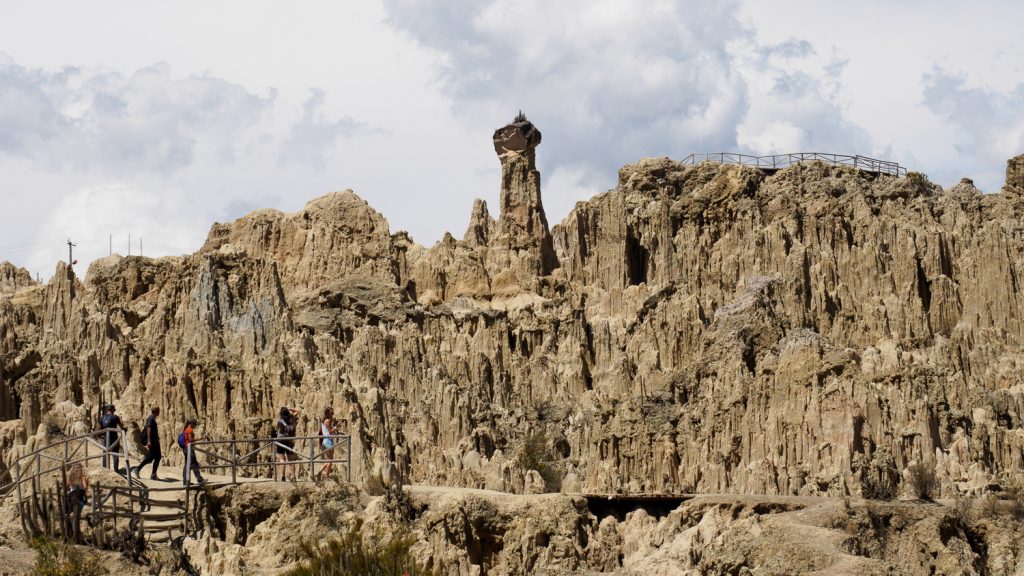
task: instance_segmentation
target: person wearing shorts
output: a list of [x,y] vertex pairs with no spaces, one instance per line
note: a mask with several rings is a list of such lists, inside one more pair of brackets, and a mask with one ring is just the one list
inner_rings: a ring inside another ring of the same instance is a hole
[[333,464],[335,441],[334,437],[337,433],[337,425],[334,416],[334,412],[332,407],[327,407],[324,412],[323,420],[321,422],[320,436],[321,440],[321,445],[324,450],[323,455],[327,461],[318,473],[318,477],[328,478],[333,468]]

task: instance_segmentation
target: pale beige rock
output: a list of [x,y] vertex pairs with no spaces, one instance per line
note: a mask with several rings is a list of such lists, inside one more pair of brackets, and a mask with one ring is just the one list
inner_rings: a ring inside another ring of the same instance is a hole
[[31,287],[37,284],[28,271],[23,268],[16,267],[8,262],[0,262],[0,298],[13,296],[17,291],[26,288]]
[[[135,434],[152,406],[162,407],[165,430],[175,431],[186,416],[198,415],[209,438],[269,436],[275,412],[284,405],[301,407],[300,433],[316,435],[318,414],[331,404],[352,437],[354,480],[365,481],[379,465],[393,466],[400,481],[524,491],[536,487],[517,459],[526,438],[542,431],[551,490],[601,492],[861,495],[885,478],[898,480],[911,461],[935,461],[943,495],[989,492],[1020,478],[1024,463],[1024,293],[1024,195],[1019,194],[1020,157],[1008,163],[1005,192],[984,195],[967,180],[945,191],[919,176],[896,178],[811,162],[771,173],[752,168],[648,159],[621,168],[617,188],[580,203],[549,231],[534,160],[536,141],[519,121],[497,140],[502,164],[501,212],[496,221],[477,203],[462,241],[450,235],[431,248],[419,246],[350,191],[317,198],[293,215],[266,209],[214,227],[198,253],[174,258],[110,257],[91,266],[84,282],[62,264],[47,285],[19,287],[0,298],[0,419],[21,422],[1,445],[5,459],[32,446],[44,416],[65,401],[82,407],[91,426],[99,403],[112,400]],[[163,451],[175,465],[181,456],[168,432]]]

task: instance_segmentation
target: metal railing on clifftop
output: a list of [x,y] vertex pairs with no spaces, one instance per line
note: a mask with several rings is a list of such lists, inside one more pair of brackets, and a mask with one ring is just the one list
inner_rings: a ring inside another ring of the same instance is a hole
[[786,168],[803,162],[818,161],[833,165],[850,167],[868,172],[899,177],[906,176],[908,170],[895,162],[877,159],[859,155],[846,155],[814,152],[808,153],[795,153],[761,156],[756,156],[737,153],[720,152],[712,153],[690,154],[680,162],[684,164],[694,165],[704,162],[712,162],[754,167],[766,170],[776,170]]

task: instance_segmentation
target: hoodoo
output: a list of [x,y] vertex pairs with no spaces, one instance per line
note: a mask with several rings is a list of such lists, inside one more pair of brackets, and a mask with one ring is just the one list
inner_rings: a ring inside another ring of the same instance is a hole
[[[21,477],[19,504],[54,484],[22,466],[36,449],[95,428],[97,406],[111,401],[130,429],[124,436],[132,463],[144,452],[139,429],[153,407],[172,431],[192,417],[200,422],[199,437],[223,445],[268,438],[281,406],[297,408],[296,431],[315,441],[328,406],[345,438],[345,475],[316,484],[317,444],[302,444],[304,486],[270,482],[271,461],[220,476],[209,460],[208,531],[189,530],[182,547],[202,573],[274,573],[303,552],[294,534],[341,534],[360,521],[366,533],[410,533],[420,562],[445,574],[689,574],[803,572],[862,574],[1024,574],[1021,522],[998,510],[1024,509],[1024,283],[1024,156],[1010,160],[1002,193],[983,194],[967,179],[945,190],[921,176],[811,160],[771,167],[651,158],[624,166],[613,189],[578,203],[558,225],[548,228],[536,159],[541,132],[521,114],[493,135],[502,170],[499,217],[494,220],[481,200],[474,204],[464,238],[447,235],[430,248],[417,244],[351,191],[330,193],[289,214],[267,209],[212,227],[205,245],[193,255],[163,258],[109,257],[93,263],[83,282],[62,264],[47,285],[36,284],[25,272],[0,263],[0,486]],[[924,472],[933,498],[987,498],[993,519],[973,520],[947,506],[916,501]],[[159,437],[171,471],[184,459],[172,432]],[[109,470],[89,470],[91,487],[108,485],[119,477]],[[15,505],[2,520],[22,534]]]
[[496,130],[493,137],[494,146],[502,165],[502,176],[500,202],[501,215],[498,222],[497,239],[499,244],[515,252],[515,256],[526,260],[521,268],[534,271],[540,275],[547,275],[558,266],[552,244],[552,240],[541,198],[540,174],[535,165],[535,150],[541,142],[541,132],[520,112],[512,123]]

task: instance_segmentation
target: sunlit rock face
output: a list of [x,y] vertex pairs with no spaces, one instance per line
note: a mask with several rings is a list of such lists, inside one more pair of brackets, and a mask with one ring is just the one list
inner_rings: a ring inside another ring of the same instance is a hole
[[1019,155],[1009,160],[1007,164],[1006,177],[1006,187],[1017,192],[1024,194],[1024,155]]
[[[621,168],[616,188],[580,203],[562,222],[548,229],[534,158],[540,132],[523,117],[495,133],[502,170],[500,214],[494,219],[479,201],[461,241],[450,234],[431,248],[420,246],[351,191],[327,194],[292,215],[267,209],[211,228],[208,240],[196,254],[169,258],[111,257],[93,263],[84,281],[62,266],[46,286],[7,272],[0,295],[0,417],[11,422],[0,445],[7,463],[41,427],[44,416],[62,402],[85,409],[60,411],[57,424],[69,430],[90,426],[99,402],[110,400],[136,429],[154,405],[170,430],[189,415],[199,416],[207,438],[269,436],[274,415],[283,404],[302,408],[301,433],[316,434],[316,416],[332,404],[353,436],[355,478],[392,465],[409,481],[514,491],[655,492],[689,491],[776,494],[860,494],[885,478],[897,483],[912,461],[936,461],[944,494],[978,490],[1017,475],[1023,465],[1024,299],[1024,199],[1020,190],[1020,157],[1011,161],[1004,193],[984,195],[966,181],[945,191],[921,178],[896,178],[809,162],[770,174],[748,167],[648,159]],[[517,457],[529,437],[535,440],[546,469],[531,474]],[[166,434],[164,453],[177,458],[173,434]]]

